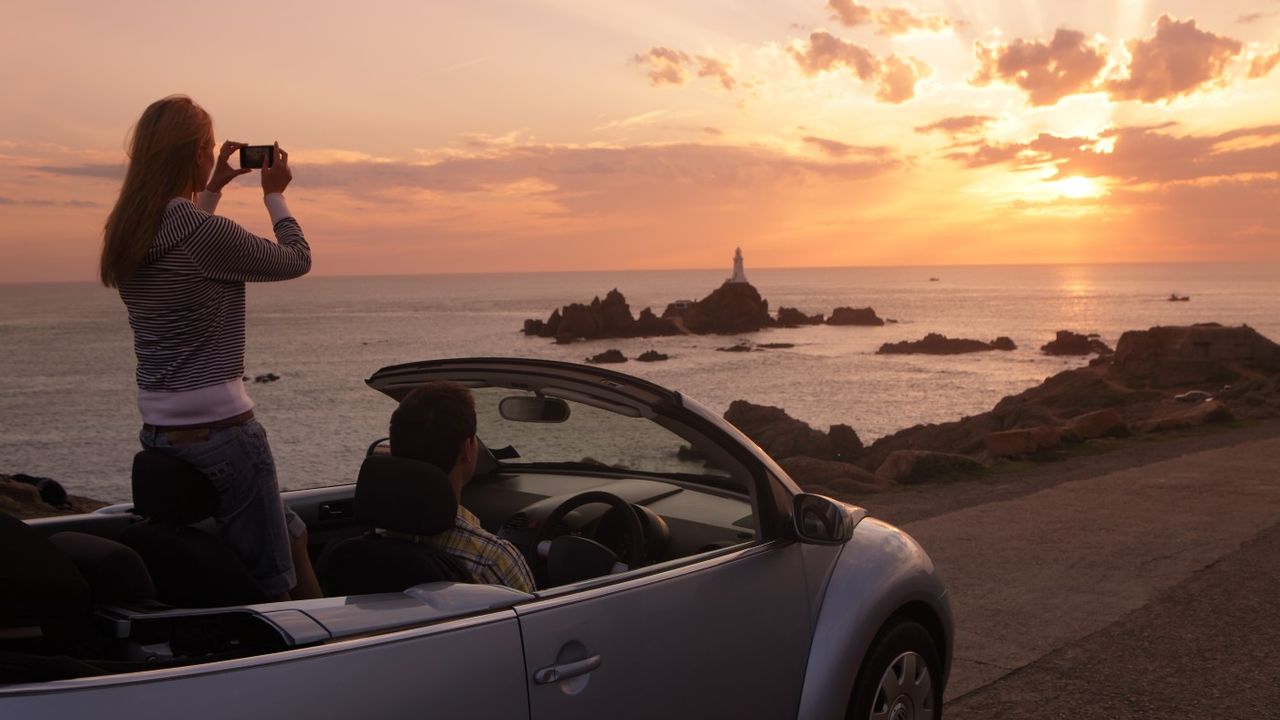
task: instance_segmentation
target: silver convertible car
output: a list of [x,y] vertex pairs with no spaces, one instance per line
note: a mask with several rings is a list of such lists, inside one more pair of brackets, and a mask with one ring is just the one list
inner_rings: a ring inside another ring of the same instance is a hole
[[355,484],[287,492],[286,501],[307,523],[325,598],[269,603],[244,578],[246,573],[212,531],[210,485],[190,468],[144,452],[134,458],[133,501],[86,514],[21,522],[0,514],[0,718],[546,718],[844,718],[902,720],[940,717],[955,635],[946,591],[925,551],[905,533],[846,503],[802,492],[778,465],[735,428],[687,397],[644,380],[595,367],[539,360],[478,358],[428,361],[382,368],[365,382],[396,401],[425,380],[452,379],[473,389],[483,456],[461,500],[489,530],[511,541],[527,558],[539,585],[532,595],[499,586],[472,584],[433,545],[392,539],[401,533],[432,534],[451,524],[457,502],[432,467],[390,455],[385,440],[373,440]]

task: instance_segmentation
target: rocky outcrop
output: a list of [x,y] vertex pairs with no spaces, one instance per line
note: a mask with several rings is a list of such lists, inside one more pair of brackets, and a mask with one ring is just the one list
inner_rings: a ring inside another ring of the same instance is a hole
[[1095,334],[1085,335],[1064,330],[1056,332],[1056,338],[1042,346],[1041,350],[1044,354],[1059,356],[1070,356],[1096,354],[1110,354],[1113,350],[1100,340],[1099,336]]
[[851,325],[858,326],[883,326],[886,322],[878,316],[873,308],[854,308],[841,306],[834,309],[826,321],[827,325],[847,326]]
[[695,334],[732,334],[754,332],[776,323],[769,313],[767,301],[762,298],[756,288],[748,283],[726,282],[706,297],[681,308],[674,304],[669,305],[662,315],[665,319],[681,318],[685,329]]
[[885,343],[878,349],[877,354],[924,354],[947,355],[998,350],[1012,351],[1016,346],[1011,339],[1002,336],[989,343],[970,339],[953,339],[937,333],[929,333],[920,341],[903,341],[895,343]]
[[875,471],[875,475],[894,483],[907,485],[915,484],[946,475],[952,476],[981,474],[987,470],[985,466],[972,458],[963,455],[916,450],[900,450],[892,453],[883,461]]
[[1062,428],[1046,426],[1038,426],[1032,428],[1008,430],[989,433],[985,439],[985,445],[988,453],[993,457],[1009,457],[1031,455],[1060,446],[1063,435]]
[[680,333],[675,324],[668,319],[660,318],[647,308],[643,309],[638,318],[633,317],[629,305],[622,294],[616,288],[607,293],[603,300],[596,296],[590,304],[574,303],[553,311],[546,322],[533,319],[524,321],[523,334],[555,338],[557,343],[566,344],[582,339],[605,339],[675,335]]
[[831,426],[828,432],[828,436],[834,458],[850,461],[858,456],[864,448],[863,442],[851,426],[844,424],[837,424]]
[[66,493],[61,484],[48,478],[35,477],[19,473],[11,476],[0,474],[0,512],[21,519],[90,512],[107,504],[96,500]]
[[656,350],[651,349],[640,354],[636,359],[638,362],[656,362],[668,360],[670,356],[666,354],[657,352]]
[[1201,324],[1181,327],[1157,327],[1144,331],[1130,331],[1123,334],[1117,344],[1113,362],[1117,373],[1136,386],[1164,388],[1206,383],[1228,383],[1241,379],[1251,379],[1280,372],[1280,346],[1248,326],[1226,327],[1216,324]]
[[731,403],[724,416],[726,420],[738,428],[775,459],[787,458],[795,456],[807,456],[829,460],[834,457],[829,436],[792,417],[779,407],[756,405],[740,399]]
[[882,492],[892,486],[892,480],[878,476],[849,463],[802,456],[780,459],[779,464],[795,482],[807,491],[837,497],[854,497]]
[[[967,455],[981,460],[993,456],[1032,454],[1052,449],[1051,436],[1058,433],[1061,442],[1121,436],[1136,432],[1164,432],[1233,418],[1256,419],[1280,417],[1280,368],[1276,367],[1275,344],[1248,327],[1192,326],[1125,333],[1114,357],[1101,356],[1086,367],[1060,372],[1037,386],[1003,399],[990,411],[949,423],[918,425],[881,438],[862,451],[855,461],[866,470],[876,470],[892,453],[903,450],[930,450]],[[1189,390],[1213,389],[1211,402],[1178,402],[1174,398]],[[1227,388],[1220,384],[1227,378],[1233,379]]]
[[780,307],[777,314],[777,318],[776,322],[778,327],[791,328],[809,325],[818,325],[823,323],[825,317],[820,313],[812,316],[806,315],[796,308],[784,307]]
[[605,364],[622,363],[627,362],[627,358],[620,350],[614,349],[610,349],[587,358],[587,362],[594,364]]

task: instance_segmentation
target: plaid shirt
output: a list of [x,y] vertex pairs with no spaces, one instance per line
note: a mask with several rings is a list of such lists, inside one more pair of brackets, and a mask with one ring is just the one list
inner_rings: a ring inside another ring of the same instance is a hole
[[459,561],[467,570],[475,583],[504,585],[520,591],[532,593],[536,589],[532,574],[523,556],[510,542],[500,539],[482,528],[479,521],[470,511],[459,505],[454,527],[437,535],[413,539],[417,541],[430,543]]

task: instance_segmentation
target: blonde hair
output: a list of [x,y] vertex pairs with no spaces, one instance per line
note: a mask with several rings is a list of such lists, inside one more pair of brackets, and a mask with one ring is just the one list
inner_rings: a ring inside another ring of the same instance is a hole
[[132,130],[128,153],[129,163],[119,196],[105,224],[104,241],[100,265],[100,279],[106,287],[120,287],[142,264],[157,232],[163,210],[174,197],[189,196],[201,189],[207,178],[201,177],[196,157],[204,144],[213,145],[212,121],[209,114],[187,96],[171,95],[153,103],[145,110]]

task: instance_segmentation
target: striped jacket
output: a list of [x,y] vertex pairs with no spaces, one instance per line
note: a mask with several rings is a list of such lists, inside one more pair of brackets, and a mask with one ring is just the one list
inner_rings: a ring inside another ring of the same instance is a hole
[[142,266],[118,289],[128,311],[137,359],[136,379],[140,391],[159,393],[184,392],[240,380],[244,369],[245,331],[245,282],[283,280],[302,276],[311,268],[310,250],[294,217],[284,217],[273,224],[278,243],[252,234],[229,219],[205,212],[187,199],[173,200],[165,210],[156,236]]

